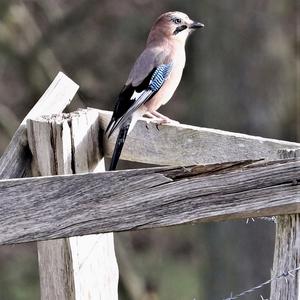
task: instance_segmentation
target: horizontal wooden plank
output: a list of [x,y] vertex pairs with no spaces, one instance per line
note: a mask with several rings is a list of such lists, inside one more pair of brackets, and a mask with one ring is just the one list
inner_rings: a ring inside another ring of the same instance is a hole
[[[229,161],[265,159],[274,160],[279,158],[277,151],[284,149],[300,149],[300,144],[296,143],[230,132],[213,129],[203,128],[181,124],[167,125],[159,126],[157,131],[156,125],[150,122],[147,127],[147,118],[142,118],[137,124],[126,140],[125,145],[122,152],[121,159],[160,165],[180,165],[207,164],[225,162]],[[104,136],[105,155],[111,157],[115,142],[117,132],[108,140]],[[99,112],[102,129],[105,129],[111,116],[111,112],[101,110]]]
[[60,71],[59,73],[48,88],[35,105],[24,119],[15,133],[5,152],[0,159],[0,178],[11,178],[22,177],[25,173],[26,167],[29,162],[30,165],[30,159],[31,155],[29,150],[26,129],[26,121],[30,118],[35,118],[45,114],[61,113],[71,101],[77,91],[79,86],[64,74]]
[[225,220],[240,218],[296,213],[300,213],[300,161],[294,160],[288,160],[269,163],[260,163],[252,164],[248,162],[228,163],[204,166],[151,168],[145,169],[46,177],[4,180],[0,181],[0,244],[6,244],[58,238],[97,233],[111,232],[176,225],[191,222]]

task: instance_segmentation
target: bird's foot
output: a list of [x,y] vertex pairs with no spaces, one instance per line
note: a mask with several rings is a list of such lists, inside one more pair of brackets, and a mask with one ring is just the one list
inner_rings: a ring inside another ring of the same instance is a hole
[[148,117],[153,122],[157,124],[157,125],[172,124],[179,124],[179,122],[171,119],[163,115],[156,111],[152,112],[146,112],[144,116]]
[[150,118],[146,120],[146,122],[145,126],[148,131],[149,129]]
[[152,114],[157,118],[163,121],[162,122],[161,124],[171,123],[172,124],[179,124],[179,122],[171,119],[166,116],[162,114],[157,111],[153,111]]

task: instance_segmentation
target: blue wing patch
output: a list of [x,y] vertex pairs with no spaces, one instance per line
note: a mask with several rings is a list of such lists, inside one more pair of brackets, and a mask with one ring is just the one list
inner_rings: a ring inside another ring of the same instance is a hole
[[158,91],[160,89],[164,82],[168,77],[170,73],[172,68],[172,64],[163,64],[159,66],[158,66],[151,78],[149,85],[149,89],[154,92]]
[[109,137],[113,133],[116,128],[123,126],[126,122],[138,108],[150,99],[153,95],[155,93],[160,89],[170,74],[172,67],[172,63],[168,64],[163,64],[157,67],[153,73],[150,80],[147,88],[139,92],[134,91],[130,99],[133,103],[127,110],[119,119],[115,121],[110,130]]

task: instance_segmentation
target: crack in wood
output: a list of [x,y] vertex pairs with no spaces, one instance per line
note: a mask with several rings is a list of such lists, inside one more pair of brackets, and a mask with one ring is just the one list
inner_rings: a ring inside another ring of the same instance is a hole
[[56,146],[56,138],[55,136],[56,132],[54,128],[55,125],[52,119],[49,119],[48,121],[49,125],[50,133],[49,131],[50,137],[50,145],[53,155],[53,162],[54,174],[57,174],[58,170],[58,163],[57,154],[55,150]]
[[244,167],[248,166],[261,160],[244,160],[246,161],[241,161],[209,165],[201,165],[182,167],[177,168],[174,173],[173,175],[171,170],[171,172],[167,171],[168,175],[164,175],[170,178],[175,181],[184,179],[188,178],[204,176],[215,175],[224,173],[236,170],[240,170]]
[[75,161],[75,153],[74,140],[74,136],[72,123],[71,118],[70,118],[67,123],[70,129],[71,141],[71,153],[70,162],[72,173],[73,174],[77,173],[76,172]]

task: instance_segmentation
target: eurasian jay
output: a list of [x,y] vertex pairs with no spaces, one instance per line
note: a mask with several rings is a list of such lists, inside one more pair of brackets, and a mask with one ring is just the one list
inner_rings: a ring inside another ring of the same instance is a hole
[[158,108],[168,102],[173,95],[181,79],[186,60],[185,49],[185,44],[187,39],[191,32],[198,28],[205,27],[202,23],[193,21],[185,14],[181,12],[168,12],[161,15],[155,22],[150,32],[147,40],[146,47],[137,59],[122,90],[119,95],[110,121],[106,130],[109,138],[114,131],[119,127],[119,133],[116,142],[109,170],[115,170],[127,135],[131,131],[139,117],[145,115],[152,119],[159,124],[172,122],[172,120],[157,112]]

